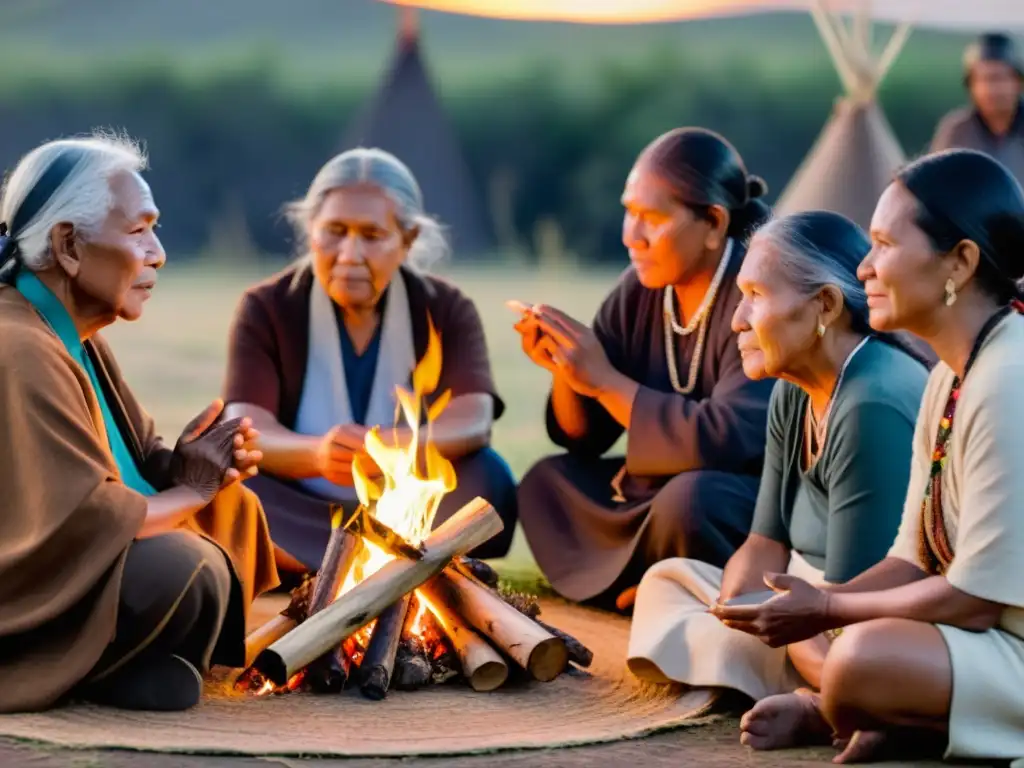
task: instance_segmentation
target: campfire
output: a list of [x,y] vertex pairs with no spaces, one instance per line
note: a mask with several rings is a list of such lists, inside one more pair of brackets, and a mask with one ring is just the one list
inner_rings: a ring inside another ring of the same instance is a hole
[[396,426],[403,416],[406,427],[384,435],[377,427],[366,436],[366,452],[353,463],[353,476],[360,506],[350,513],[338,506],[333,515],[331,536],[318,573],[293,591],[289,607],[247,637],[247,666],[235,687],[259,695],[297,691],[336,693],[355,686],[369,699],[383,699],[391,688],[409,690],[432,684],[462,681],[478,692],[495,690],[513,676],[548,682],[575,666],[589,667],[592,654],[576,639],[540,621],[536,601],[499,589],[496,572],[465,554],[503,530],[503,522],[487,501],[477,497],[432,532],[434,517],[442,498],[457,486],[453,467],[430,440],[430,429],[451,398],[446,390],[427,407],[425,399],[437,389],[441,367],[441,342],[432,325],[426,354],[412,373],[412,391],[397,389]]

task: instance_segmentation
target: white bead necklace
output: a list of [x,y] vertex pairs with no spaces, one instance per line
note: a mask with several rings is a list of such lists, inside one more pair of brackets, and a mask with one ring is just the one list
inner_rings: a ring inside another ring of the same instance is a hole
[[[673,286],[667,286],[664,290],[663,308],[665,336],[666,360],[673,389],[679,394],[688,395],[694,391],[701,364],[707,331],[707,321],[724,278],[733,248],[733,240],[730,239],[707,291],[698,309],[690,319],[686,327],[681,326],[675,315],[675,292]],[[675,352],[675,340],[673,334],[684,336],[692,334],[694,330],[698,330],[697,341],[689,369],[687,385],[683,387],[680,382]]]
[[864,347],[871,337],[867,336],[860,341],[843,362],[820,422],[815,418],[810,398],[808,396],[804,422],[804,453],[807,472],[817,463],[823,453],[825,441],[827,437],[828,423],[836,396],[843,382],[845,374],[850,363],[858,352]]

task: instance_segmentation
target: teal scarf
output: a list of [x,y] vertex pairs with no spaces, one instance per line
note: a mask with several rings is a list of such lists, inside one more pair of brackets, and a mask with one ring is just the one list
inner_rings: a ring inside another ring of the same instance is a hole
[[109,448],[113,456],[124,484],[142,495],[150,496],[156,493],[155,489],[144,479],[112,412],[94,366],[79,336],[73,321],[62,302],[32,273],[22,268],[16,277],[15,287],[35,308],[62,342],[69,354],[87,373],[102,412]]

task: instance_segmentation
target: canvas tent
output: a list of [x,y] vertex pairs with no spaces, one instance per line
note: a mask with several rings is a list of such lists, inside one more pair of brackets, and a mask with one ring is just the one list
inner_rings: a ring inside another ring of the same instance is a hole
[[419,181],[428,213],[435,215],[448,230],[456,259],[462,254],[478,255],[493,249],[493,240],[483,202],[452,126],[439,101],[424,64],[414,10],[403,9],[401,26],[393,58],[376,93],[346,132],[343,149],[361,146],[379,147],[394,154],[405,162]]
[[[709,17],[784,11],[810,12],[834,61],[845,89],[818,139],[775,204],[776,211],[782,214],[822,208],[842,213],[867,227],[876,201],[905,156],[875,96],[880,85],[915,25],[957,30],[1024,29],[1024,0],[791,0],[383,0],[395,4],[450,12],[511,19],[579,23],[617,24],[666,22]],[[872,37],[872,21],[894,22],[897,26],[882,50],[876,53]]]
[[869,8],[862,8],[855,17],[852,27],[819,6],[812,9],[818,27],[834,61],[846,93],[836,103],[831,117],[809,153],[775,204],[775,212],[780,215],[815,209],[826,209],[844,214],[865,228],[869,227],[877,200],[891,180],[895,171],[905,162],[905,155],[876,98],[878,87],[906,40],[911,28],[906,21],[897,26],[880,56],[874,57],[871,49]]

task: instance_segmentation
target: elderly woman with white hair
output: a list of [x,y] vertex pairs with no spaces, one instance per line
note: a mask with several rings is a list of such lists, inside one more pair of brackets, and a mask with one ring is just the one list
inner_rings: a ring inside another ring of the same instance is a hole
[[248,420],[222,420],[223,403],[217,400],[188,426],[173,449],[167,447],[121,375],[113,355],[98,331],[118,320],[139,318],[166,257],[154,230],[159,213],[142,173],[147,159],[131,141],[100,136],[46,143],[25,156],[8,179],[0,203],[0,325],[0,554],[0,712],[43,709],[69,696],[129,709],[176,710],[192,707],[201,698],[201,676],[211,664],[243,665],[246,609],[255,595],[278,584],[269,532],[258,499],[238,481],[255,474],[259,455],[244,448],[256,435]]
[[230,415],[250,417],[260,433],[257,445],[263,456],[260,475],[247,482],[264,503],[281,570],[300,572],[318,569],[330,534],[332,504],[350,508],[357,503],[351,462],[364,450],[367,431],[375,426],[393,427],[396,413],[395,387],[410,387],[410,374],[427,351],[431,323],[439,336],[442,353],[440,379],[432,397],[450,390],[451,400],[431,428],[430,440],[454,466],[458,487],[443,498],[433,522],[438,525],[475,496],[485,497],[506,523],[503,532],[473,552],[476,557],[500,557],[508,551],[517,516],[515,480],[503,459],[488,444],[493,423],[505,408],[494,386],[481,320],[474,303],[455,286],[416,268],[443,256],[447,245],[437,222],[425,214],[421,192],[413,175],[401,161],[382,150],[359,148],[334,156],[316,175],[304,199],[289,206],[290,217],[309,254],[280,273],[247,291],[240,302],[231,333],[225,397]]

